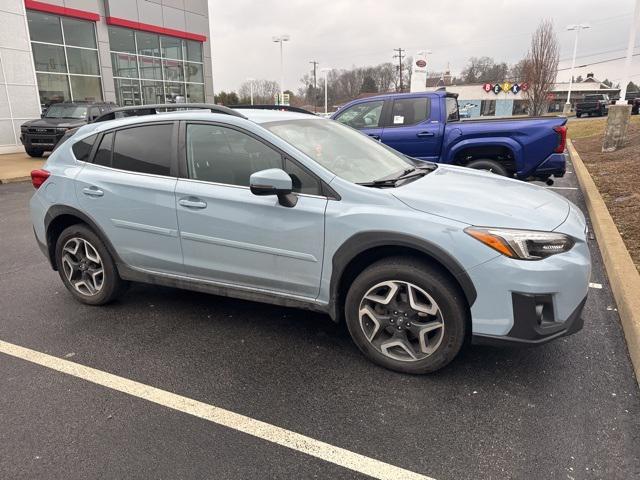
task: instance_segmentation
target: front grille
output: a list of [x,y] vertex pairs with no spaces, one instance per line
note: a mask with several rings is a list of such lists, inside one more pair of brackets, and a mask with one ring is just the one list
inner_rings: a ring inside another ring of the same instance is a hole
[[55,128],[34,127],[29,127],[27,131],[32,134],[38,134],[53,135],[57,132]]

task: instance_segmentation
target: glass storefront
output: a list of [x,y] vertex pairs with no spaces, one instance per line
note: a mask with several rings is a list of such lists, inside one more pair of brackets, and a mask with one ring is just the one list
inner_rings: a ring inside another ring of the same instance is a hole
[[27,11],[28,22],[41,106],[45,107],[52,103],[64,101],[102,101],[103,97],[94,22],[33,11]]
[[120,106],[159,103],[204,102],[204,68],[202,52],[202,43],[173,37],[128,29],[109,25],[109,35],[114,81],[117,102]]

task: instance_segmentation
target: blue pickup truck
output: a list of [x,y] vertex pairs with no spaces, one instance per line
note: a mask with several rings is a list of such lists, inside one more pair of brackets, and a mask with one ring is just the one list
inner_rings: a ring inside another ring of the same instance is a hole
[[410,157],[442,163],[466,166],[524,180],[540,180],[552,184],[551,176],[562,177],[565,172],[566,117],[472,119],[460,120],[457,95],[443,91],[434,91],[408,94],[388,94],[352,101],[337,111],[331,118],[361,131]]

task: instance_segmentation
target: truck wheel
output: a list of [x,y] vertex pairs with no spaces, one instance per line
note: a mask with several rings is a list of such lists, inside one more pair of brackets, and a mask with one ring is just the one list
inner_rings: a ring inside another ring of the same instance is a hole
[[480,159],[478,160],[474,160],[465,165],[466,167],[481,170],[488,171],[501,176],[508,176],[508,172],[506,168],[501,164],[495,160],[485,159]]
[[30,156],[36,158],[42,157],[44,153],[45,152],[41,149],[27,148],[25,148],[26,153]]
[[463,345],[467,327],[467,306],[462,292],[447,276],[427,263],[404,257],[393,257],[381,260],[366,268],[353,282],[347,295],[345,306],[346,323],[353,340],[365,356],[380,366],[403,373],[416,374],[430,373],[442,368],[455,358]]
[[576,113],[576,117],[579,118],[581,118],[582,114],[583,113]]

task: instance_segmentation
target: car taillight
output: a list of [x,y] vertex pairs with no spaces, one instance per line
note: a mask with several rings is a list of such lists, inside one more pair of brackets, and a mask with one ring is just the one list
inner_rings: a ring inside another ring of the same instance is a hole
[[46,170],[41,169],[31,171],[31,177],[33,188],[37,189],[49,178],[50,172]]
[[556,153],[563,153],[565,149],[566,143],[567,126],[559,126],[559,127],[555,127],[554,130],[558,135],[558,144],[554,151]]

